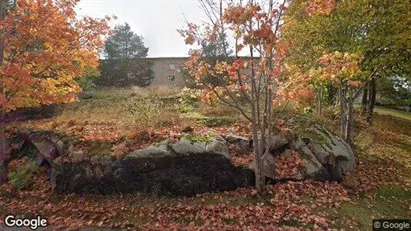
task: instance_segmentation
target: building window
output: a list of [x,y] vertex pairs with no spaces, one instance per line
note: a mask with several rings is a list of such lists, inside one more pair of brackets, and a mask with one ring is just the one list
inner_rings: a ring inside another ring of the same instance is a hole
[[175,76],[169,76],[168,79],[169,82],[174,82],[175,80]]
[[170,70],[175,70],[176,68],[175,64],[170,64],[169,67]]

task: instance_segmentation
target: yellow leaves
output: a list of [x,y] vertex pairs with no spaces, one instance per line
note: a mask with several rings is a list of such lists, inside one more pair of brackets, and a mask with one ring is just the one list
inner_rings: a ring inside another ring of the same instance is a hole
[[310,76],[314,81],[321,82],[341,83],[344,80],[351,81],[353,82],[349,85],[353,87],[358,87],[361,85],[359,80],[361,80],[365,76],[363,72],[359,69],[358,63],[362,58],[356,54],[344,53],[336,51],[335,52],[328,54],[323,55],[317,62],[320,66],[319,68],[310,70]]
[[217,60],[215,67],[215,70],[217,74],[222,74],[226,72],[228,64],[226,63],[228,62],[221,62]]
[[307,6],[305,10],[308,15],[325,15],[327,16],[331,14],[335,7],[335,0],[309,0]]

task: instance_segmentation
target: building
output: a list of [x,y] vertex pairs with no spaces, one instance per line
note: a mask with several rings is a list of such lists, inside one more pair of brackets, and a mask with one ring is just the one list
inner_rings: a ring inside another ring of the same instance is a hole
[[184,62],[188,61],[188,57],[158,57],[156,58],[149,58],[154,64],[152,68],[154,73],[154,77],[152,85],[156,85],[183,86],[184,84],[184,80],[182,76],[181,70],[183,70]]

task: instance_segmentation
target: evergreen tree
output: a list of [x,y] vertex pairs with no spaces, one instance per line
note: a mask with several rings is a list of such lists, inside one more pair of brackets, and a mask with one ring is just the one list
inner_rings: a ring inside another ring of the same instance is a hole
[[143,87],[149,85],[154,77],[152,69],[153,62],[147,59],[148,48],[144,46],[143,38],[132,32],[128,22],[123,25],[119,25],[114,28],[114,33],[109,37],[105,47],[105,60],[101,61],[101,75],[100,84],[107,86],[116,86],[123,87],[133,85],[135,85]]

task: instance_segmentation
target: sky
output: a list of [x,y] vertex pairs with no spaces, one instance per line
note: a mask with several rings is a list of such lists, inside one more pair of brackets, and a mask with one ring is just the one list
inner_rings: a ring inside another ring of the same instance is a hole
[[148,57],[177,57],[188,56],[189,46],[185,45],[183,37],[182,38],[176,30],[183,28],[185,24],[185,18],[191,22],[197,22],[206,18],[197,1],[198,0],[81,0],[77,7],[77,14],[80,16],[85,15],[102,18],[106,15],[110,16],[114,15],[119,18],[110,24],[113,28],[117,24],[129,23],[132,31],[144,38],[145,46],[149,48]]

